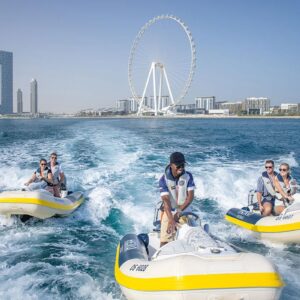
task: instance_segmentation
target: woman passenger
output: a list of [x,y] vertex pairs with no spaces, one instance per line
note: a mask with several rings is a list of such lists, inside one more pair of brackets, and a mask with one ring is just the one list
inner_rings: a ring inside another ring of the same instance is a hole
[[[295,199],[291,196],[295,194],[297,189],[296,184],[296,180],[291,177],[289,164],[285,163],[282,163],[279,168],[279,172],[275,178],[275,185],[276,189],[280,194],[282,198],[279,200],[286,201],[289,203],[293,201]],[[280,214],[285,208],[284,204],[283,206],[278,206],[275,208],[276,214]]]
[[51,169],[47,167],[47,162],[45,159],[41,159],[40,162],[40,167],[37,169],[29,180],[29,181],[24,184],[27,186],[27,191],[31,191],[39,189],[47,189],[47,187],[49,187],[53,185],[53,179]]

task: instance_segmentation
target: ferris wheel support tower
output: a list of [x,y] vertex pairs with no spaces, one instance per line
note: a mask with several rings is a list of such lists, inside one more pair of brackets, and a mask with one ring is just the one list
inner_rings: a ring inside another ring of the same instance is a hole
[[[154,107],[154,113],[156,117],[160,111],[161,113],[162,101],[162,92],[163,78],[166,83],[168,91],[171,101],[171,105],[175,105],[175,103],[168,78],[166,71],[166,70],[163,64],[158,62],[152,62],[147,78],[145,86],[143,92],[141,100],[139,104],[138,116],[139,115],[141,115],[145,102],[145,96],[149,83],[152,74],[153,87]],[[156,75],[157,72],[159,76],[158,99],[157,96]]]

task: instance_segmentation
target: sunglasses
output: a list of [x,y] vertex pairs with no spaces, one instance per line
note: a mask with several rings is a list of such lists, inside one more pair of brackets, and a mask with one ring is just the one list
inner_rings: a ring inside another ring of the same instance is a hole
[[183,164],[179,164],[181,165],[177,165],[176,167],[177,171],[179,169],[184,169],[185,165]]
[[48,164],[44,163],[39,164],[41,165],[44,166],[42,165],[46,166]]
[[273,166],[265,166],[266,169],[273,169]]
[[280,168],[279,171],[287,171],[287,169],[284,169]]
[[51,157],[51,159],[57,159],[57,157]]

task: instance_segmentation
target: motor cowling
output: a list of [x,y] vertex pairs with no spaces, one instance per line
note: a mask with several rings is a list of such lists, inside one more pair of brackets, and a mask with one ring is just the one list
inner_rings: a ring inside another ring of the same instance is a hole
[[148,261],[148,258],[146,244],[143,239],[138,236],[134,234],[128,234],[124,236],[120,242],[119,259],[119,267],[127,261],[133,259],[140,259]]

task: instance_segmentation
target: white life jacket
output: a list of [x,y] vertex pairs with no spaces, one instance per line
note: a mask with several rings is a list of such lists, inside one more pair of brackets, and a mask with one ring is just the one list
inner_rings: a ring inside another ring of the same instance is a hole
[[262,178],[264,185],[265,186],[267,190],[269,195],[267,196],[276,197],[276,193],[273,183],[269,177],[267,173],[268,172],[263,172],[262,174]]
[[169,192],[172,209],[176,209],[176,208],[184,203],[187,197],[187,187],[190,176],[186,173],[185,173],[180,176],[178,180],[178,184],[176,186],[176,181],[166,174],[164,175]]
[[[38,181],[42,181],[41,171],[40,167],[35,173],[36,177]],[[49,169],[46,167],[43,172],[43,177],[47,179],[48,179],[48,175]]]
[[50,168],[52,173],[53,179],[53,184],[55,184],[55,185],[59,183],[60,167],[59,163],[56,163],[52,168],[50,163],[49,162],[48,166],[49,170]]
[[286,194],[292,195],[296,193],[297,189],[297,185],[295,179],[290,176],[290,175],[288,176],[289,182],[289,186],[286,186],[284,182],[283,177],[279,174],[278,173],[277,178],[279,183],[281,187]]

